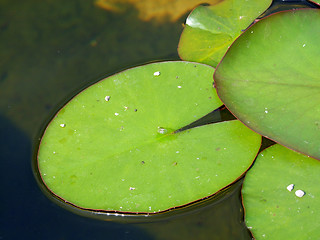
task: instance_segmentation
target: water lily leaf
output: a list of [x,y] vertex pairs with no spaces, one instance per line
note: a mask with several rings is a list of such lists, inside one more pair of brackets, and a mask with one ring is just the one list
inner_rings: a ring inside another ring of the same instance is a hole
[[302,9],[294,11],[282,12],[270,16],[258,22],[241,35],[230,48],[218,67],[214,75],[218,94],[231,112],[241,121],[255,131],[290,148],[314,157],[320,159],[320,67],[320,9]]
[[270,0],[262,0],[258,1],[250,0],[223,0],[211,6],[200,6],[193,10],[186,20],[186,25],[180,39],[178,51],[181,59],[203,63],[216,67],[219,62],[233,41],[261,14],[269,7],[272,1]]
[[49,191],[63,200],[81,208],[120,213],[151,213],[160,212],[210,196],[236,180],[248,169],[256,155],[262,138],[237,120],[202,126],[183,131],[175,131],[203,116],[222,105],[212,85],[213,68],[202,64],[178,61],[172,62],[155,63],[127,70],[98,82],[77,95],[59,111],[46,128],[39,147],[38,158],[38,166],[42,179]]
[[320,190],[319,186],[320,176],[320,163],[319,161],[288,149],[278,144],[276,144],[262,152],[256,160],[254,165],[247,174],[245,178],[242,191],[245,214],[245,222],[254,235],[255,239],[318,239],[320,235],[319,229],[320,215]]

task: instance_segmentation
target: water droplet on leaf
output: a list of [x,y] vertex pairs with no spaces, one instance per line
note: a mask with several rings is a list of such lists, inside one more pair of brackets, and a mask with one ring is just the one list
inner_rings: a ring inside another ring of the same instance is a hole
[[161,134],[166,134],[167,133],[167,129],[160,127],[158,127],[158,132]]

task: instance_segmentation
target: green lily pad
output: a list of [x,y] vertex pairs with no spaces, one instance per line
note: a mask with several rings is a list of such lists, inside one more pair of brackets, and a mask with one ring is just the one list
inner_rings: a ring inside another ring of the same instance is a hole
[[245,212],[245,221],[248,227],[251,231],[256,239],[319,239],[320,233],[319,229],[320,215],[320,190],[319,186],[320,176],[320,163],[319,161],[288,149],[278,144],[277,144],[265,150],[259,155],[250,171],[246,175],[242,188],[243,201]]
[[213,68],[202,64],[179,61],[156,63],[130,69],[105,79],[91,86],[76,96],[61,109],[51,121],[45,131],[40,144],[37,158],[40,175],[48,191],[62,200],[84,210],[92,210],[110,213],[156,213],[187,204],[214,194],[240,177],[251,165],[260,146],[261,136],[248,129],[239,120],[216,123],[181,131],[176,131],[222,105],[212,85]]
[[320,159],[320,59],[320,9],[302,9],[301,10],[282,12],[272,15],[256,23],[240,36],[230,48],[216,70],[214,77],[218,93],[220,97],[230,111],[241,121],[255,131],[277,142],[290,148],[314,157]]
[[186,25],[180,39],[178,51],[182,60],[193,61],[207,64],[216,67],[232,42],[261,14],[269,7],[272,1],[270,0],[261,0],[257,1],[253,0],[225,0],[211,6],[200,6],[193,10],[186,20]]

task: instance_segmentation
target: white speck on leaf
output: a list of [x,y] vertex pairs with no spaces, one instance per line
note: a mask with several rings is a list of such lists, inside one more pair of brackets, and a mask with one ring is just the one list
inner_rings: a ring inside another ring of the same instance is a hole
[[118,113],[113,114],[116,116],[117,116],[120,114]]
[[287,190],[291,192],[294,188],[294,184],[291,184],[287,186]]
[[302,197],[305,195],[305,192],[301,190],[297,190],[295,193],[296,196],[301,198]]
[[62,123],[64,124],[60,124],[60,127],[64,128],[65,126],[66,128],[66,124]]
[[156,71],[156,73],[155,71],[153,75],[155,76],[159,76],[161,74],[160,71]]
[[105,99],[105,101],[109,101],[110,100],[110,96],[106,96]]
[[135,188],[134,187],[130,187],[129,190],[135,190]]

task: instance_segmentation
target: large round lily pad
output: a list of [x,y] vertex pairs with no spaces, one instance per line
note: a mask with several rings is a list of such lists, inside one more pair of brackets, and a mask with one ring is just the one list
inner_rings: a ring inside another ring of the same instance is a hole
[[235,181],[248,169],[255,157],[262,138],[238,121],[221,122],[181,131],[177,130],[198,119],[222,105],[212,85],[213,68],[202,64],[186,62],[164,62],[150,64],[125,71],[98,82],[77,95],[59,111],[46,128],[39,147],[38,158],[38,166],[42,180],[50,192],[57,196],[62,200],[82,209],[121,213],[157,213],[201,199],[211,195]]
[[319,227],[320,219],[320,190],[319,186],[320,176],[320,163],[319,161],[288,149],[278,144],[277,144],[261,152],[253,166],[247,174],[244,181],[242,192],[245,211],[245,220],[248,227],[252,232],[256,239],[319,239],[320,235]]
[[282,12],[272,15],[258,22],[251,27],[234,42],[219,65],[214,75],[218,94],[231,112],[241,121],[255,131],[290,148],[320,159],[320,56],[320,9],[302,9],[301,10]]

